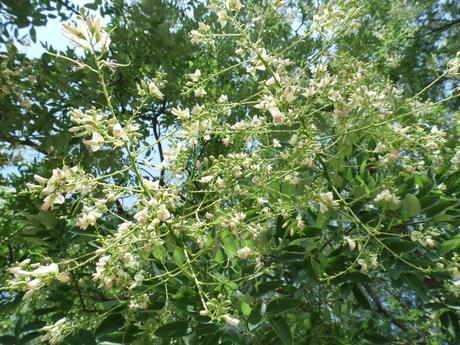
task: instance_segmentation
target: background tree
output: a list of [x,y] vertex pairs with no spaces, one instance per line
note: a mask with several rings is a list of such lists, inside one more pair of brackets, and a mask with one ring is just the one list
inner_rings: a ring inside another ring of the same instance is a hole
[[[74,18],[80,9],[64,2],[21,2],[1,4],[4,48],[0,100],[4,165],[15,164],[21,172],[4,178],[2,227],[2,267],[13,266],[30,256],[41,263],[64,262],[70,273],[65,284],[51,283],[37,301],[21,302],[24,292],[3,292],[3,343],[24,343],[53,332],[64,344],[84,341],[88,343],[263,343],[454,343],[458,341],[458,278],[458,237],[458,125],[456,114],[458,103],[458,76],[455,72],[459,7],[453,2],[376,1],[338,2],[335,7],[304,1],[248,2],[239,10],[239,1],[227,1],[218,12],[208,12],[206,3],[156,1],[95,3],[92,7],[109,17],[110,51],[99,60],[128,64],[105,73],[107,91],[101,90],[101,75],[88,68],[76,68],[73,59],[96,69],[95,54],[68,51],[60,59],[53,50],[36,60],[19,53],[10,38],[20,35],[15,29],[29,27],[32,40],[35,26],[44,25],[47,19],[36,10],[49,9],[48,17]],[[197,141],[180,158],[178,171],[184,180],[177,193],[181,201],[175,216],[190,209],[197,217],[180,224],[188,233],[172,233],[141,262],[151,279],[136,288],[103,288],[92,280],[97,259],[81,265],[71,261],[111,242],[121,219],[131,218],[140,211],[136,202],[142,193],[121,198],[110,206],[98,223],[82,230],[75,215],[84,212],[78,198],[51,213],[38,210],[43,201],[22,193],[35,173],[48,177],[55,166],[78,166],[91,176],[113,175],[108,183],[134,189],[144,185],[140,175],[165,187],[173,185],[172,172],[153,174],[148,164],[160,164],[182,140],[189,145],[190,137],[164,140],[181,127]],[[112,110],[124,127],[134,118],[142,137],[138,144],[143,150],[136,171],[120,175],[117,171],[135,167],[131,157],[118,150],[88,151],[80,138],[72,138],[70,108]],[[299,112],[299,120],[273,129],[247,122],[255,115],[277,123],[290,109]],[[186,108],[193,109],[197,101],[218,118],[218,122],[188,123]],[[260,223],[267,206],[269,210],[263,233],[254,240],[231,232],[233,222],[246,230]],[[215,171],[243,170],[242,176],[222,176],[228,184],[219,196],[207,180]],[[273,163],[274,174],[263,175],[236,154],[254,154],[264,161]],[[295,68],[280,71],[291,75],[291,82],[274,73],[273,56],[291,60]],[[210,213],[220,221],[205,220],[214,203],[223,198],[221,209],[236,212],[230,220],[215,210]],[[257,97],[273,89],[278,107],[264,105]],[[163,95],[145,96],[153,81]],[[202,85],[207,94],[203,101],[193,95]],[[73,322],[72,332],[58,321],[64,317]],[[387,125],[375,112],[385,113],[393,127]],[[294,132],[301,136],[305,146],[291,138]],[[3,269],[2,278],[6,285],[11,273]],[[318,83],[323,80],[327,90],[317,91]],[[200,314],[206,296],[209,310]],[[334,77],[339,88],[326,84]],[[272,149],[255,149],[259,142]],[[283,154],[292,156],[292,161],[286,164]],[[308,162],[299,169],[300,156]],[[331,39],[326,35],[338,25]],[[57,321],[55,328],[41,328]],[[220,119],[227,106],[229,115]]]

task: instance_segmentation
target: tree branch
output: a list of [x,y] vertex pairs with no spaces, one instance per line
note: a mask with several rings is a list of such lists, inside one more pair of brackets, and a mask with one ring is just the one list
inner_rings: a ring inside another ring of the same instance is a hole
[[16,143],[22,145],[30,147],[41,153],[45,155],[48,155],[48,153],[46,150],[42,149],[40,145],[34,142],[30,139],[28,138],[24,138],[26,139],[18,139],[14,142],[9,142],[12,144]]
[[449,22],[444,25],[437,28],[433,29],[427,33],[424,34],[419,37],[422,37],[427,36],[434,33],[439,32],[445,31],[446,30],[450,28],[450,27],[460,23],[460,17],[459,19]]
[[[155,139],[156,140],[159,153],[160,162],[164,162],[164,154],[162,144],[160,139],[161,137],[160,128],[160,124],[158,120],[159,116],[163,113],[164,113],[166,105],[166,99],[164,99],[162,104],[161,107],[158,112],[155,113],[152,120],[153,124],[153,132]],[[159,180],[161,186],[164,186],[164,176],[165,172],[162,168],[160,171],[160,176]]]
[[73,13],[77,15],[80,15],[80,13],[75,9],[71,6],[69,5],[67,1],[59,0],[56,2],[60,4],[64,7]]
[[373,302],[376,306],[378,312],[386,316],[391,322],[392,323],[401,329],[401,330],[408,331],[408,328],[400,321],[393,316],[389,311],[385,309],[380,299],[368,284],[363,284],[364,287],[366,291],[371,298]]

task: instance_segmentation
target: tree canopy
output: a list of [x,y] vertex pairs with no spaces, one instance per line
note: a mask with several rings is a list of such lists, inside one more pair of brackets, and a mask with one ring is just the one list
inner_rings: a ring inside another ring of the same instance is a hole
[[[0,5],[0,161],[2,169],[0,196],[0,344],[413,344],[457,344],[460,340],[460,145],[459,141],[460,5],[455,0],[340,0],[327,2],[303,0],[188,0],[94,1],[81,8],[70,1],[28,1],[3,1]],[[47,52],[35,59],[20,51],[21,45],[40,40],[36,29],[58,19],[62,24],[62,36],[72,47],[60,52],[47,42],[41,43]]]

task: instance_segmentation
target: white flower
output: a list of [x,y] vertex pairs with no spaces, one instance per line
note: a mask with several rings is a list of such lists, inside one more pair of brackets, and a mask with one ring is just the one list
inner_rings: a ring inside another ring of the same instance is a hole
[[133,223],[128,221],[126,222],[124,222],[118,225],[118,229],[117,227],[119,233],[123,233],[127,231],[132,225]]
[[368,266],[365,260],[364,259],[360,259],[356,262],[361,266],[361,271],[365,273],[368,271]]
[[64,36],[68,38],[75,46],[84,48],[86,50],[94,49],[95,50],[104,52],[108,50],[111,41],[107,32],[102,29],[100,18],[91,15],[85,18],[87,20],[81,19],[78,27],[71,23],[65,23],[61,26]]
[[432,247],[436,246],[437,242],[430,236],[428,236],[425,238],[425,242],[428,247]]
[[100,48],[102,52],[108,51],[110,46],[111,40],[107,32],[103,31],[102,30],[101,37],[99,42],[100,44]]
[[172,108],[171,113],[179,118],[179,119],[184,120],[189,118],[190,116],[190,112],[189,108],[182,109],[178,108]]
[[237,327],[239,325],[240,321],[238,319],[234,318],[227,314],[226,314],[222,316],[222,319],[226,322],[231,326]]
[[197,88],[194,93],[195,97],[199,97],[199,98],[203,97],[208,94],[207,93],[204,89],[205,88],[199,87],[201,88]]
[[216,181],[217,185],[221,188],[225,188],[227,184],[226,184],[225,180],[220,177],[218,177]]
[[273,106],[268,109],[269,111],[272,116],[273,123],[276,125],[278,125],[282,123],[284,119],[284,116],[278,108],[274,106]]
[[239,48],[236,49],[235,52],[237,55],[244,56],[245,54],[244,48],[243,50],[240,46]]
[[149,84],[149,90],[150,94],[157,98],[157,99],[162,100],[164,99],[164,95],[160,90],[156,83],[153,81],[152,80]]
[[30,109],[32,107],[33,103],[30,99],[26,99],[22,100],[20,104],[22,108]]
[[65,202],[65,198],[60,194],[51,194],[47,196],[46,196],[44,200],[44,202],[41,207],[41,210],[46,211],[51,208],[52,210],[54,206],[54,204],[62,204]]
[[207,316],[209,315],[209,311],[207,310],[200,310],[199,313],[201,316]]
[[42,338],[43,341],[50,341],[48,342],[52,345],[59,343],[62,340],[64,328],[65,328],[66,318],[62,318],[52,325],[46,326],[40,329],[43,331],[48,332]]
[[356,249],[356,244],[355,240],[347,236],[346,235],[345,239],[348,243],[350,251],[354,251],[355,247]]
[[231,140],[230,137],[226,136],[222,141],[225,146],[231,145],[230,144]]
[[36,174],[33,176],[36,181],[41,185],[43,185],[47,183],[48,181],[49,180],[39,175]]
[[160,205],[160,206],[157,211],[157,219],[163,222],[168,221],[166,220],[170,219],[171,215],[169,211],[166,207],[165,205]]
[[222,27],[223,27],[227,24],[228,16],[227,11],[223,10],[222,10],[218,12],[218,19],[221,26]]
[[143,179],[143,182],[146,187],[153,190],[158,190],[160,185],[160,179],[153,181],[147,179]]
[[220,103],[224,103],[228,101],[228,96],[226,95],[221,95],[218,100]]
[[452,165],[452,168],[456,171],[460,170],[460,148],[457,148],[455,153],[453,157],[452,157],[450,161]]
[[374,150],[372,151],[375,153],[384,153],[387,149],[385,145],[379,142],[376,146]]
[[148,219],[148,210],[149,209],[145,208],[135,214],[134,217],[134,219],[138,222],[136,223],[142,224],[146,223],[146,222]]
[[386,189],[380,193],[375,197],[374,201],[377,202],[383,201],[395,204],[395,205],[399,204],[400,200],[400,198],[394,194],[393,194],[388,190]]
[[201,71],[199,69],[195,69],[197,70],[193,73],[189,74],[190,79],[194,82],[197,82],[201,76]]
[[11,267],[7,269],[7,271],[15,275],[15,277],[21,278],[25,277],[29,277],[32,276],[32,273],[23,269],[22,269],[19,267]]
[[125,132],[121,125],[117,122],[113,127],[112,132],[113,136],[119,138],[121,138],[125,136]]
[[32,280],[27,283],[27,288],[30,290],[37,290],[43,286],[44,286],[44,283],[39,279],[37,278]]
[[226,6],[228,10],[233,10],[237,12],[241,11],[240,10],[243,6],[239,0],[226,0],[225,3]]
[[26,183],[27,188],[31,191],[38,191],[42,190],[42,186],[30,183]]
[[69,274],[65,272],[66,273],[59,274],[54,277],[61,282],[65,283],[70,281],[70,279],[71,279]]
[[32,275],[36,277],[48,276],[49,275],[54,274],[58,274],[59,272],[59,268],[57,264],[53,263],[52,264],[45,266],[40,266],[33,271],[32,270]]
[[204,184],[210,183],[214,177],[215,176],[210,175],[208,176],[204,176],[200,178],[200,182]]
[[321,194],[320,192],[320,197],[322,201],[328,203],[333,201],[333,196],[332,192],[322,192]]
[[195,104],[192,109],[191,112],[192,115],[198,115],[203,111],[204,107],[198,104]]
[[190,33],[191,38],[191,42],[194,43],[200,43],[202,39],[202,34],[197,30],[192,30]]
[[77,223],[77,224],[80,228],[84,230],[88,228],[91,225],[95,225],[97,221],[103,214],[95,209],[93,209],[87,206],[83,206],[83,212]]
[[334,200],[332,192],[323,192],[319,194],[321,200],[320,205],[320,212],[323,213],[324,213],[328,211],[330,206],[334,207],[338,205],[338,201],[336,200]]
[[252,249],[246,246],[237,251],[237,254],[240,259],[245,260],[252,255],[253,255],[253,253]]
[[101,18],[94,15],[88,15],[85,20],[87,28],[91,31],[89,32],[95,33],[101,30],[102,26],[101,25]]
[[94,152],[98,151],[103,145],[104,143],[104,139],[102,135],[96,132],[93,132],[92,137],[92,139],[88,140],[83,140],[83,143],[88,146],[91,151]]
[[277,139],[273,139],[273,146],[274,148],[278,148],[282,147],[282,146],[278,140]]

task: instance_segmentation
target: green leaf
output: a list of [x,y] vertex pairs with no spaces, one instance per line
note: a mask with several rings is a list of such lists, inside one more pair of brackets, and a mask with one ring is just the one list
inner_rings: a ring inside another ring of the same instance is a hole
[[449,240],[447,240],[443,242],[439,245],[439,248],[442,253],[446,253],[451,251],[456,250],[460,248],[460,237]]
[[173,252],[173,258],[174,262],[177,266],[181,266],[185,261],[185,256],[183,252],[183,251],[178,248],[175,248]]
[[376,333],[367,333],[362,337],[371,344],[385,344],[392,343],[392,339]]
[[411,252],[418,248],[420,246],[415,242],[398,238],[389,238],[382,241],[388,248],[396,253],[406,253]]
[[241,302],[240,308],[243,314],[243,315],[247,316],[250,315],[251,311],[251,307],[249,306],[250,305],[244,302]]
[[79,236],[93,238],[97,238],[100,237],[96,234],[89,231],[77,230],[72,230],[69,232]]
[[8,301],[0,303],[0,313],[2,314],[7,313],[13,310],[18,307],[21,303],[23,294],[17,294],[14,299]]
[[290,330],[289,326],[286,321],[283,317],[278,317],[270,320],[270,323],[273,329],[281,341],[283,345],[292,345],[293,343],[291,330]]
[[406,283],[415,293],[419,298],[423,299],[427,298],[427,293],[425,285],[422,282],[416,275],[410,273],[406,273],[406,274],[401,275],[401,277]]
[[87,330],[80,330],[75,333],[68,336],[64,339],[63,344],[68,345],[96,345],[96,341],[91,333]]
[[438,204],[424,209],[424,213],[431,217],[435,216],[435,215],[443,213],[448,209],[458,205],[459,201],[457,200],[443,200]]
[[45,326],[46,324],[46,322],[39,320],[37,320],[29,323],[23,326],[22,325],[21,332],[28,332],[34,330],[39,329]]
[[115,344],[132,344],[134,339],[136,338],[136,335],[139,329],[135,328],[132,327],[127,329],[119,331],[116,331],[106,335],[101,339],[101,338],[98,340],[104,340],[98,342],[104,344],[110,343]]
[[263,316],[261,312],[261,303],[258,303],[252,310],[251,314],[250,314],[248,319],[247,324],[249,330],[252,331],[257,328],[258,328],[261,323],[263,319]]
[[124,319],[122,315],[120,314],[113,314],[108,316],[100,323],[95,332],[96,337],[100,337],[116,330],[118,330],[123,327],[124,323]]
[[177,338],[182,337],[188,334],[188,322],[186,321],[177,321],[162,326],[157,329],[154,334],[159,337],[166,338]]
[[44,315],[58,311],[58,308],[56,306],[52,306],[54,307],[44,308],[36,309],[33,313],[38,316]]
[[226,253],[229,258],[230,256],[230,258],[235,256],[237,252],[237,248],[235,244],[235,240],[233,236],[229,233],[228,233],[226,237],[223,238],[223,245]]
[[31,27],[29,31],[29,36],[30,34],[31,40],[35,43],[36,43],[36,39],[37,39],[36,35],[36,31],[34,27]]
[[269,314],[273,315],[282,313],[291,310],[296,309],[301,305],[302,301],[297,299],[283,298],[279,298],[272,301],[268,304],[266,312]]
[[309,238],[310,237],[314,237],[319,235],[322,233],[323,229],[319,227],[310,226],[306,226],[302,231],[305,237]]
[[38,337],[43,335],[43,333],[42,332],[34,331],[35,332],[30,332],[25,335],[20,339],[19,344],[25,344]]
[[165,249],[162,245],[158,245],[153,248],[152,253],[155,258],[161,261],[164,261],[167,256],[167,253]]
[[13,336],[7,335],[5,336],[1,336],[0,339],[0,343],[3,345],[16,345],[17,343],[17,339]]
[[417,195],[418,195],[419,198],[422,198],[429,194],[428,193],[432,191],[432,190],[435,185],[435,183],[429,183],[420,188],[420,189]]
[[369,283],[371,280],[368,276],[363,273],[358,271],[353,271],[355,272],[351,272],[343,274],[332,280],[333,284],[339,284],[347,282],[352,282]]
[[358,286],[358,285],[355,284],[352,289],[353,294],[357,301],[359,305],[366,309],[371,309],[371,306],[368,300],[364,294]]
[[266,282],[256,285],[255,290],[250,294],[254,297],[259,297],[264,295],[267,293],[275,290],[282,286],[282,282],[279,280],[276,280],[272,281]]
[[48,229],[52,228],[56,226],[58,220],[57,220],[56,216],[49,212],[40,212],[37,216],[36,214],[36,219],[42,224],[46,226]]
[[225,260],[224,255],[221,249],[219,248],[217,248],[217,250],[215,252],[214,258],[215,262],[219,263],[223,263]]
[[207,323],[203,324],[199,324],[195,327],[193,329],[194,332],[199,336],[216,333],[219,329],[217,325],[213,323]]
[[438,214],[432,218],[434,222],[439,222],[437,223],[444,222],[449,222],[459,217],[459,216],[454,215],[442,214]]
[[415,195],[408,193],[410,194],[406,194],[406,195],[402,201],[402,209],[408,216],[412,217],[420,213],[421,209],[421,205],[419,200]]

